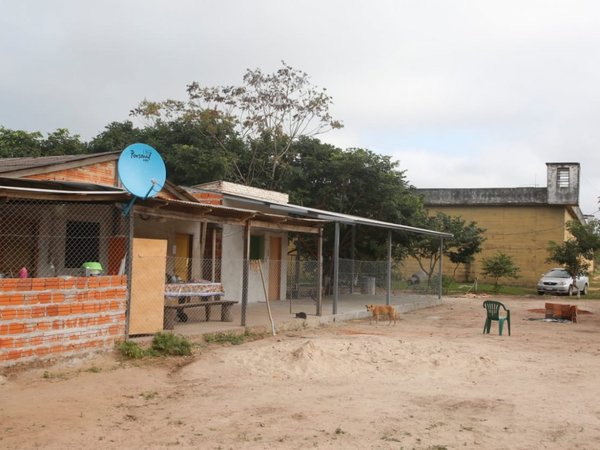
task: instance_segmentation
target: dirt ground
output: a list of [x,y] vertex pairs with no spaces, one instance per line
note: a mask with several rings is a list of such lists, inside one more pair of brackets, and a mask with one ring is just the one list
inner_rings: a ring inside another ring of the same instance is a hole
[[[203,449],[445,449],[470,448],[495,449],[600,449],[600,302],[564,298],[503,298],[511,312],[512,336],[499,336],[496,322],[490,335],[482,334],[484,315],[481,298],[446,298],[442,306],[404,314],[395,326],[369,324],[368,320],[340,323],[317,329],[287,332],[239,345],[205,345],[198,348],[193,357],[124,362],[115,355],[72,361],[51,367],[7,372],[0,379],[0,449],[45,448],[134,449],[186,448]],[[580,314],[578,324],[541,321],[544,301],[577,304],[590,314]]]

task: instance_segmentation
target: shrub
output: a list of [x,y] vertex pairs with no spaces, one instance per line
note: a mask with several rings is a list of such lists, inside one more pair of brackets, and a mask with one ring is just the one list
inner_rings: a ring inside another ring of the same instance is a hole
[[181,356],[188,356],[192,354],[192,345],[187,339],[182,336],[175,335],[172,333],[168,333],[160,332],[155,335],[152,342],[152,349],[160,355]]

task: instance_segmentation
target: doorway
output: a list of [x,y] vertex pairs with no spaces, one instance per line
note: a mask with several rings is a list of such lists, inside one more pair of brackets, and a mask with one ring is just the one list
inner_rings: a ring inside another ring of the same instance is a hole
[[192,255],[192,248],[193,236],[188,234],[175,234],[175,246],[174,274],[183,281],[188,281],[191,279]]

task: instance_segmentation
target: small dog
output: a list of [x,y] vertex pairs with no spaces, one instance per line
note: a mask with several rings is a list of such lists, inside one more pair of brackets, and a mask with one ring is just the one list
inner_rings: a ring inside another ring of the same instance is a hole
[[379,315],[387,315],[389,320],[389,326],[393,321],[396,325],[397,313],[395,306],[391,305],[379,305],[369,304],[365,305],[367,310],[368,311],[372,312],[372,316],[370,320],[370,324],[372,324],[372,320],[374,317],[378,325]]

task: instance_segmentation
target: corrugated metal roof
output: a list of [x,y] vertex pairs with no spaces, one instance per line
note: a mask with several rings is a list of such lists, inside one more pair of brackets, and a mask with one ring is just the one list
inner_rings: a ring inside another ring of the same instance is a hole
[[53,165],[57,165],[95,158],[108,155],[117,155],[121,152],[106,152],[104,153],[74,155],[58,155],[54,156],[32,157],[2,158],[0,166],[0,173],[6,173],[15,172],[27,169],[39,168]]
[[[353,225],[362,225],[371,226],[393,230],[402,231],[433,236],[443,238],[452,238],[452,234],[387,222],[351,215],[334,212],[287,203],[281,203],[254,197],[221,193],[225,197],[243,203],[258,205],[259,204],[266,206],[273,210],[304,217],[317,219],[332,222],[336,222]],[[195,188],[200,190],[197,185]]]

